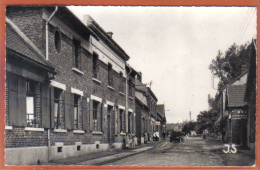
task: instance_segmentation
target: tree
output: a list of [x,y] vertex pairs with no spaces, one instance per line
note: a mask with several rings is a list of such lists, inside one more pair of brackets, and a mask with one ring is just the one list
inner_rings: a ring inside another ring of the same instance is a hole
[[223,87],[229,83],[232,80],[237,77],[241,74],[242,66],[244,65],[248,67],[249,65],[249,58],[250,48],[249,43],[243,44],[245,45],[237,46],[234,42],[234,44],[230,46],[228,50],[225,52],[225,56],[219,49],[216,59],[213,59],[211,64],[210,64],[209,68],[214,76],[217,76],[220,80],[218,86],[218,91],[221,91]]
[[185,124],[182,130],[185,134],[190,133],[190,131],[195,130],[196,124],[196,122],[190,122],[186,124]]
[[211,134],[214,130],[214,123],[217,117],[217,111],[213,109],[208,110],[210,111],[201,111],[199,115],[197,117],[197,124],[196,129],[198,133],[202,133],[203,131],[203,130],[207,129]]

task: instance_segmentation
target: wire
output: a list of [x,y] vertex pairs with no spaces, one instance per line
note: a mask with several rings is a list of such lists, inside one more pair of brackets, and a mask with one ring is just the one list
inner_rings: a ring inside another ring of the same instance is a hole
[[[243,21],[239,30],[239,33],[237,37],[236,41],[238,41],[240,37],[241,36],[244,29],[244,27],[246,24],[250,14],[252,12],[252,8],[249,8],[248,8],[246,15]],[[248,14],[249,9],[250,9],[250,11]]]
[[256,13],[256,7],[255,10],[254,10],[248,23],[245,30],[244,31],[240,39],[238,44],[239,44],[245,33],[252,19],[252,16],[253,18],[255,11]]

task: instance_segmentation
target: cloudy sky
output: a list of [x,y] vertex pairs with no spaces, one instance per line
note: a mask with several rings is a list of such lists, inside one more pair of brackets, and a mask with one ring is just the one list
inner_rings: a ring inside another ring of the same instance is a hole
[[237,44],[243,44],[250,41],[256,37],[256,7],[115,7],[111,6],[107,7],[97,6],[72,6],[68,8],[81,19],[87,14],[91,16],[104,30],[113,32],[113,38],[125,51],[130,57],[129,63],[135,70],[143,72],[143,83],[148,83],[153,80],[151,88],[158,98],[158,103],[165,103],[167,112],[166,113],[167,123],[181,122],[189,118],[189,113],[191,110],[191,118],[195,120],[200,111],[207,110],[208,106],[207,99],[209,94],[214,97],[216,92],[212,87],[211,79],[211,73],[208,68],[212,60],[216,57],[218,50],[225,52],[234,42]]

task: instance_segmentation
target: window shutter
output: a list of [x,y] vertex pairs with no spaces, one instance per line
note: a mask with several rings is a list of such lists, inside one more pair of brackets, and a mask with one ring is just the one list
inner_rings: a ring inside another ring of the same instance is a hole
[[18,108],[19,106],[18,114],[17,119],[18,117],[18,125],[24,127],[26,127],[27,123],[26,118],[26,82],[25,78],[19,76],[18,79]]
[[70,119],[71,129],[74,129],[74,94],[73,93],[69,94],[71,95],[70,98],[70,108],[71,106]]
[[46,84],[41,84],[41,89],[42,103],[41,107],[42,113],[42,127],[45,128],[50,128],[50,115],[49,98],[49,86]]
[[72,130],[71,124],[70,122],[72,121],[70,120],[71,118],[70,114],[71,110],[70,99],[70,94],[71,96],[70,92],[65,92],[65,128],[70,130],[71,128]]
[[97,57],[96,67],[97,73],[97,79],[100,79],[99,74],[99,58]]
[[83,130],[87,130],[87,123],[88,125],[87,120],[87,107],[88,109],[87,104],[87,99],[88,98],[84,97],[82,99],[82,110],[83,116],[82,114],[83,119],[82,117],[83,121],[82,119],[83,125]]
[[51,128],[54,128],[54,87],[51,86],[50,89],[50,107],[51,111],[48,112],[51,113],[50,116],[50,124]]
[[82,49],[80,45],[80,44],[79,42],[78,53],[78,67],[81,71],[81,55]]
[[93,100],[90,100],[90,109],[89,113],[90,117],[90,131],[93,131]]
[[105,117],[107,114],[107,106],[106,108],[104,103],[106,102],[104,100],[101,106],[102,107],[101,110],[101,131],[104,132],[105,126]]
[[127,132],[125,130],[126,123],[125,122],[125,111],[123,109],[122,114],[122,128],[123,132]]
[[8,74],[9,88],[9,102],[9,124],[12,126],[17,126],[18,124],[18,93],[17,89],[18,83],[17,76],[15,75]]

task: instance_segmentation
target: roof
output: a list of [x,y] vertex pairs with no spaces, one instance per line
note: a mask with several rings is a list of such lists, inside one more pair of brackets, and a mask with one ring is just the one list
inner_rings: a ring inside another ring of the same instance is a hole
[[241,107],[245,106],[246,103],[244,101],[244,97],[246,85],[231,85],[227,87],[228,101],[228,106],[231,107]]
[[101,38],[117,52],[125,61],[129,60],[130,57],[126,54],[124,50],[111,38],[103,28],[99,26],[99,25],[93,18],[88,15],[85,15],[84,18],[84,23],[87,27],[90,30],[94,33],[97,34]]
[[45,58],[38,48],[33,44],[29,38],[24,35],[14,23],[6,17],[6,49],[10,52],[20,54],[21,57],[31,61],[38,64],[39,65],[46,67],[52,70],[54,70],[55,69],[53,65],[48,61],[45,60]]
[[157,111],[163,116],[165,116],[165,108],[164,104],[157,104]]
[[135,97],[141,102],[142,102],[143,105],[147,106],[147,100],[145,96],[144,97],[143,93],[136,91],[135,93]]
[[141,91],[145,93],[148,92],[147,89],[146,85],[145,85],[142,83],[137,79],[135,79],[135,88],[137,91]]

